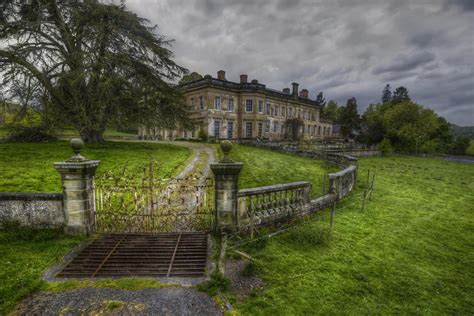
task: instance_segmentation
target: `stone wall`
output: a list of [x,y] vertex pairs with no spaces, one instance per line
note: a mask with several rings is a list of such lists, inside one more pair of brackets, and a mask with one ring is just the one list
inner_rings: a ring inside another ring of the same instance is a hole
[[[309,182],[299,182],[240,190],[238,192],[238,204],[239,230],[246,231],[254,227],[265,226],[270,224],[275,225],[292,219],[310,214],[330,206],[339,201],[352,191],[355,185],[357,176],[357,159],[354,157],[337,153],[331,153],[325,157],[329,162],[341,167],[341,171],[329,174],[329,193],[312,200],[309,199],[309,192],[311,186]],[[307,157],[318,158],[310,155],[309,156],[307,151],[289,149],[289,152]],[[287,151],[279,146],[273,148],[276,150]]]
[[23,226],[38,228],[62,228],[65,224],[65,218],[63,206],[63,194],[59,193],[20,193],[0,192],[0,226],[6,222],[16,222]]

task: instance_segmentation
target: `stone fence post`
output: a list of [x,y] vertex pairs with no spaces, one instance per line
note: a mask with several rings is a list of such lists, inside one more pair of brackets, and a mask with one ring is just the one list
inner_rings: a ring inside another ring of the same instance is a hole
[[237,196],[238,188],[238,180],[239,174],[244,164],[240,162],[235,162],[228,157],[228,155],[233,145],[228,141],[223,141],[221,144],[221,148],[224,154],[224,158],[218,162],[210,165],[215,177],[215,201],[216,223],[217,229],[221,231],[231,230],[239,225]]
[[61,175],[63,191],[63,204],[65,216],[65,233],[71,235],[79,235],[83,234],[88,235],[95,232],[95,196],[94,179],[95,173],[100,161],[96,160],[89,160],[79,154],[84,144],[81,139],[75,138],[69,142],[75,154],[64,162],[57,162],[53,164]]

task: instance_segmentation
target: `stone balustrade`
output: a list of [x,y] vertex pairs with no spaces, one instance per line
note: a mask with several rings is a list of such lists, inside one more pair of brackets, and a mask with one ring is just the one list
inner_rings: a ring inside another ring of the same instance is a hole
[[249,224],[259,226],[284,220],[293,217],[304,208],[309,201],[309,195],[312,185],[308,182],[295,182],[284,184],[280,184],[240,190],[237,192],[238,202],[238,210],[239,226],[245,226]]

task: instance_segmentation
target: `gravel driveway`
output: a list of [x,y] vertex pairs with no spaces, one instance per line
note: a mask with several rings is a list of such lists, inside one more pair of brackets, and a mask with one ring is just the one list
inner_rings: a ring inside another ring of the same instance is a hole
[[29,297],[19,304],[13,314],[28,315],[222,315],[223,311],[209,295],[191,288],[173,287],[167,287],[158,289],[147,289],[134,291],[104,288],[83,288],[61,293],[38,293]]

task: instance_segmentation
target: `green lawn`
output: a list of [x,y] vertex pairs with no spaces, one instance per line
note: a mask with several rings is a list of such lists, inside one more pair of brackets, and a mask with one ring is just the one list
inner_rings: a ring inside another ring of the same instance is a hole
[[338,170],[337,168],[321,160],[313,160],[290,154],[282,153],[254,147],[239,145],[233,145],[230,155],[232,159],[243,162],[244,166],[239,178],[239,188],[249,188],[275,184],[292,182],[297,181],[308,181],[312,183],[312,196],[319,196],[322,192],[322,184],[324,175]]
[[[27,192],[61,192],[61,183],[59,175],[51,163],[65,160],[73,154],[67,142],[52,142],[50,143],[8,143],[0,144],[0,191]],[[143,165],[151,159],[158,160],[159,168],[155,175],[166,178],[178,173],[191,154],[187,148],[178,146],[160,144],[131,142],[107,142],[106,144],[96,145],[86,145],[82,154],[90,159],[97,159],[102,161],[97,173],[99,177],[104,171],[119,171],[126,166],[140,176]]]
[[466,151],[466,154],[469,155],[474,156],[474,140],[471,139],[470,141],[470,145]]
[[[366,158],[359,161],[359,184],[354,193],[338,206],[332,237],[328,242],[329,215],[327,210],[301,225],[270,239],[265,248],[258,250],[244,247],[257,261],[257,272],[267,283],[262,291],[256,292],[244,301],[234,300],[234,306],[245,315],[368,314],[434,314],[473,315],[474,308],[474,165],[450,162],[432,159],[392,157],[388,158]],[[361,211],[361,182],[369,168],[376,173],[376,189],[372,201],[367,203],[365,211]],[[271,172],[272,182],[287,181],[288,171],[283,170]],[[263,152],[255,150],[248,163],[258,162]]]
[[0,256],[1,260],[0,277],[0,315],[3,315],[13,308],[17,301],[42,287],[44,283],[41,279],[41,275],[48,267],[57,262],[63,257],[65,253],[80,242],[80,238],[65,237],[58,232],[50,231],[35,232],[24,229],[14,229],[6,231],[0,231]]

